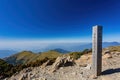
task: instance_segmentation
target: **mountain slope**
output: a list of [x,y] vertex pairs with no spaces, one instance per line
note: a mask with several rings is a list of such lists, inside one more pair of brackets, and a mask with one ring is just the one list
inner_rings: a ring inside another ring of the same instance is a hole
[[35,57],[33,58],[36,58],[31,61],[34,62],[36,60],[43,60],[45,58],[51,58],[49,59],[54,58],[56,58],[61,55],[62,55],[62,54],[56,51],[52,50],[49,51],[41,53]]
[[9,57],[4,58],[5,61],[9,63],[14,65],[17,64],[23,64],[28,62],[30,58],[31,59],[33,57],[34,57],[38,54],[35,54],[29,51],[22,51],[24,52],[20,52]]
[[[98,80],[119,80],[120,78],[120,51],[116,51],[119,50],[120,50],[120,46],[116,46],[112,47],[104,48],[107,52],[109,49],[109,53],[108,51],[107,53],[103,51],[102,58],[103,61],[102,66],[102,71],[103,71],[100,76],[96,76],[94,77],[91,66],[92,66],[92,61],[91,63],[92,57],[91,52],[87,54],[82,55],[81,58],[78,59],[73,62],[73,63],[77,65],[67,66],[59,66],[59,68],[56,68],[55,66],[56,71],[52,72],[51,71],[55,65],[56,66],[61,65],[60,62],[63,62],[64,63],[63,59],[64,59],[66,63],[67,61],[66,62],[65,58],[60,58],[60,57],[56,59],[55,63],[57,63],[57,65],[52,64],[52,65],[47,66],[47,65],[45,66],[43,65],[35,67],[29,68],[24,69],[15,75],[11,76],[13,77],[8,78],[8,80],[12,80],[16,79],[25,80],[31,79],[38,80],[36,79],[45,80],[95,80],[93,79]],[[42,67],[43,66],[45,67]],[[30,74],[32,75],[29,75]]]
[[71,52],[60,48],[57,48],[52,50],[60,53],[67,53]]
[[6,71],[4,69],[9,66],[9,64],[3,60],[1,58],[0,60],[0,73],[2,73],[2,71]]
[[116,51],[120,52],[120,46],[111,46],[107,48],[108,50],[112,51]]
[[6,77],[10,77],[9,76],[11,73],[8,72],[12,70],[10,69],[14,66],[10,64],[9,64],[3,60],[1,58],[0,60],[0,80],[1,80]]
[[26,64],[31,62],[35,62],[37,60],[41,60],[47,57],[48,58],[56,58],[61,55],[59,52],[53,51],[44,52],[39,54],[36,54],[30,51],[24,51],[19,53],[18,53],[9,57],[4,58],[5,61],[9,63],[14,65],[19,64]]

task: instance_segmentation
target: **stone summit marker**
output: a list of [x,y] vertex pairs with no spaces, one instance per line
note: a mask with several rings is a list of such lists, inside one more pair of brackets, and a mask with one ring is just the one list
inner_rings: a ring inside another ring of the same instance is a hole
[[97,26],[93,26],[92,40],[92,71],[94,76],[100,76],[101,75],[102,67],[102,26],[101,26],[95,25]]

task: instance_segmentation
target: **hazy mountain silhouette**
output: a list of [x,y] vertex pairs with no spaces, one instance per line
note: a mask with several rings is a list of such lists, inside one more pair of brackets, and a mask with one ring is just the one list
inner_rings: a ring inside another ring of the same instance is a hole
[[[42,49],[38,49],[37,51],[42,51],[45,52],[43,51],[53,50],[59,48],[57,49],[61,49],[72,52],[77,51],[83,51],[84,49],[88,49],[92,48],[92,43],[55,43],[57,44],[52,44]],[[119,46],[120,44],[119,42],[103,42],[103,46],[102,44],[103,48],[111,46]],[[34,50],[35,51],[36,53],[36,50]]]
[[18,52],[14,50],[0,50],[0,58],[8,57],[9,56],[16,53]]
[[53,51],[56,51],[60,53],[67,53],[71,52],[60,48],[55,48],[57,49],[53,49]]
[[[30,50],[32,49],[29,50],[32,51],[35,53],[45,52],[50,50],[54,50],[60,53],[65,53],[77,51],[83,51],[85,49],[91,49],[92,47],[92,43],[58,43],[54,44],[51,44],[44,48],[41,48],[37,47],[39,48],[32,50],[34,49]],[[8,57],[13,54],[17,53],[17,51],[13,50],[0,50],[0,58]],[[119,42],[103,42],[103,48],[111,46],[119,46],[120,44]]]

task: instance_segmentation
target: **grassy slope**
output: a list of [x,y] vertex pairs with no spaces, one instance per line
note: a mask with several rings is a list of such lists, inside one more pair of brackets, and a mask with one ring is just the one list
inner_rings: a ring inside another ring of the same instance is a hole
[[108,48],[110,51],[116,51],[120,52],[120,46],[112,46]]
[[28,51],[24,51],[19,53],[9,57],[5,59],[8,63],[15,64],[23,64],[31,62],[35,62],[37,60],[41,60],[47,57],[48,58],[56,58],[61,55],[59,52],[53,51],[44,52],[39,54],[36,54],[32,52]]
[[45,58],[45,57],[50,58],[56,58],[61,55],[63,55],[58,52],[54,51],[47,51],[49,52],[44,52],[40,54],[37,58],[39,60],[41,60]]
[[10,66],[13,66],[9,64],[8,63],[1,59],[0,60],[0,74],[10,69]]
[[37,55],[29,51],[24,51],[19,53],[18,53],[9,57],[5,59],[5,61],[11,64],[16,64],[27,63],[29,60],[30,59],[35,56]]
[[[27,64],[31,62],[36,62],[38,60],[42,60],[46,58],[53,59],[57,58],[59,56],[64,55],[54,50],[50,50],[50,51],[39,53],[41,54],[36,54],[30,51],[24,51],[14,55],[10,57],[6,58],[6,61],[11,64],[16,64],[14,65],[19,64]],[[82,52],[72,52],[65,55],[69,55],[75,59],[79,58],[79,57],[85,53],[87,53],[91,50],[88,49],[86,49]]]

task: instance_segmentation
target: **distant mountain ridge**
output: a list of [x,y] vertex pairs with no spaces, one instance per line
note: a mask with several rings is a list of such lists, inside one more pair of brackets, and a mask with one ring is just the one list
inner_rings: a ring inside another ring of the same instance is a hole
[[8,57],[13,54],[18,53],[17,51],[13,50],[0,50],[0,58]]
[[[49,45],[48,47],[41,49],[40,50],[44,52],[44,51],[53,50],[59,48],[57,49],[61,48],[59,49],[64,49],[64,50],[72,52],[77,51],[83,51],[85,49],[91,49],[92,47],[92,43],[61,43],[57,44]],[[120,44],[119,42],[103,42],[102,44],[103,48],[111,46],[119,46]]]
[[[38,46],[38,49],[34,50],[30,50],[33,51],[35,53],[42,53],[48,51],[53,50],[60,53],[66,53],[78,51],[83,51],[85,49],[91,49],[92,47],[92,43],[57,43],[59,44],[55,43],[57,44],[52,44],[44,48],[40,48],[40,50]],[[17,51],[9,50],[0,50],[0,58],[9,57],[10,55],[18,53]],[[119,42],[103,42],[103,46],[102,44],[103,48],[111,46],[119,46],[120,44]]]
[[56,51],[60,53],[67,53],[71,52],[60,48],[55,48],[57,49],[53,49],[53,51]]
[[103,42],[103,48],[111,46],[119,46],[120,44],[120,42]]

